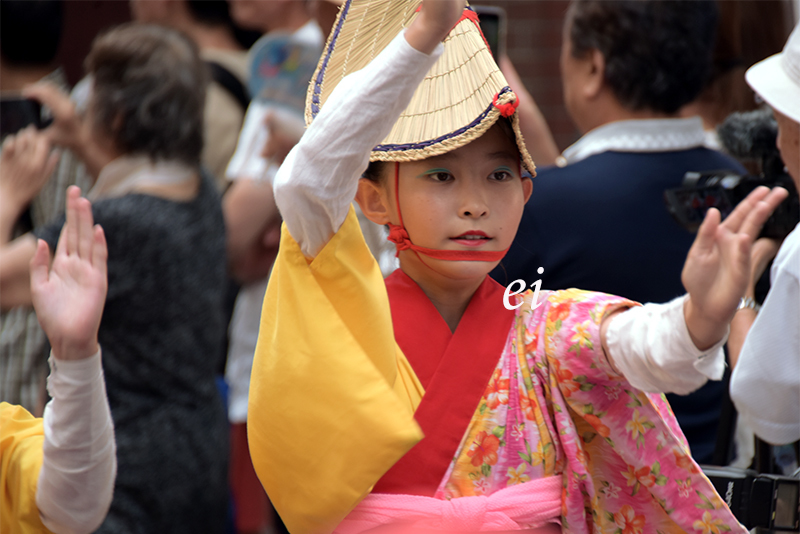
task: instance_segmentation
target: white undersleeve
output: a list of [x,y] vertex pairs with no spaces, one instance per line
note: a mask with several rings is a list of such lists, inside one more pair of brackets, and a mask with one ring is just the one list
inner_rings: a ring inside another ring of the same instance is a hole
[[345,77],[336,87],[297,145],[291,150],[278,171],[274,181],[274,196],[289,233],[298,244],[306,257],[314,258],[342,224],[355,197],[359,178],[367,168],[371,150],[387,136],[400,114],[407,106],[417,87],[444,50],[440,43],[434,52],[428,55],[414,49],[405,39],[404,33],[400,33],[389,45],[364,68]]
[[727,339],[727,334],[716,345],[705,351],[700,351],[691,340],[685,320],[683,309],[686,295],[665,304],[647,304],[629,309],[613,318],[606,332],[606,341],[610,358],[613,364],[634,387],[649,392],[688,394],[702,386],[708,379],[719,380],[725,371],[725,359],[722,347]]
[[113,423],[106,395],[100,352],[91,357],[74,361],[58,360],[51,355],[49,360],[51,371],[47,384],[52,399],[44,409],[44,432],[43,461],[37,485],[36,501],[43,524],[56,534],[93,532],[107,515],[112,498],[117,466]]

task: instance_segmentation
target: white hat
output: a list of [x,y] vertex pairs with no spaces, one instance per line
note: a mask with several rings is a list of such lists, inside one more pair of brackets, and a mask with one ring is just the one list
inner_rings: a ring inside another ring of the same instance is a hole
[[774,109],[800,124],[800,24],[797,25],[789,37],[782,53],[774,55],[752,66],[746,73],[746,79],[751,88],[755,91]]

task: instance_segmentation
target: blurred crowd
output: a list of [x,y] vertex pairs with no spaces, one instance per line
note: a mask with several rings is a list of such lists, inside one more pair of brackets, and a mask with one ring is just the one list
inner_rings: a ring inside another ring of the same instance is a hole
[[[42,322],[33,276],[42,239],[56,255],[77,226],[91,242],[93,222],[102,226],[102,246],[107,248],[107,291],[97,333],[116,453],[116,475],[108,511],[60,531],[58,522],[44,523],[55,532],[284,532],[252,467],[247,442],[248,391],[265,290],[280,241],[281,217],[273,196],[271,177],[303,133],[305,90],[342,2],[331,0],[130,0],[130,22],[101,31],[84,59],[84,77],[71,87],[57,59],[65,23],[65,2],[54,0],[0,0],[0,88],[4,115],[34,102],[34,121],[18,131],[3,130],[0,189],[0,399],[41,418],[54,390],[46,384],[62,334]],[[773,107],[760,115],[772,131],[790,182],[800,186],[800,30],[795,28],[782,56],[788,77],[764,69],[747,75],[755,94],[744,86],[745,58],[766,31],[788,37],[800,15],[800,7],[786,2],[786,16],[764,21],[746,20],[725,2],[625,2],[578,0],[567,4],[560,61],[564,106],[581,137],[572,145],[559,147],[541,109],[507,55],[498,53],[498,64],[519,98],[520,125],[538,170],[517,238],[492,277],[505,286],[517,279],[555,289],[577,287],[625,296],[640,302],[667,302],[684,293],[680,270],[695,236],[673,218],[664,203],[664,190],[680,187],[689,172],[761,173],[760,161],[741,158],[715,130],[731,113]],[[732,324],[725,376],[685,395],[669,394],[669,401],[698,463],[755,468],[762,472],[792,474],[800,460],[800,314],[798,235],[794,232],[757,241],[748,291]],[[385,276],[398,267],[387,230],[360,216],[362,231]],[[294,61],[309,73],[276,90],[268,66]],[[76,186],[93,203],[89,212],[69,186]],[[9,532],[29,532],[23,526],[9,525]],[[5,472],[7,450],[0,444]]]

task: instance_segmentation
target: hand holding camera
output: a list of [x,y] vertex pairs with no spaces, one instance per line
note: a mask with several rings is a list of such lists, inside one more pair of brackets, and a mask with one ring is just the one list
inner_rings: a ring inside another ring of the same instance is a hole
[[59,160],[60,154],[56,151],[51,151],[51,143],[47,136],[37,130],[32,126],[28,126],[16,135],[8,135],[2,145],[2,155],[0,155],[0,198],[2,198],[2,209],[9,215],[18,216],[38,193],[47,181]]

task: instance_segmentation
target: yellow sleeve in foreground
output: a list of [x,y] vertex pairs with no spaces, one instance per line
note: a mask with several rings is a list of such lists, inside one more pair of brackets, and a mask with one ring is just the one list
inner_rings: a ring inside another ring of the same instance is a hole
[[0,532],[4,534],[18,534],[49,533],[41,521],[35,498],[39,474],[43,458],[44,429],[42,419],[35,418],[22,407],[0,402]]
[[317,534],[329,532],[369,493],[373,484],[423,436],[412,415],[424,391],[395,342],[387,293],[380,271],[364,241],[352,206],[344,224],[310,264],[285,227],[265,298],[250,385],[248,416],[248,435],[253,465],[275,508],[292,534]]

